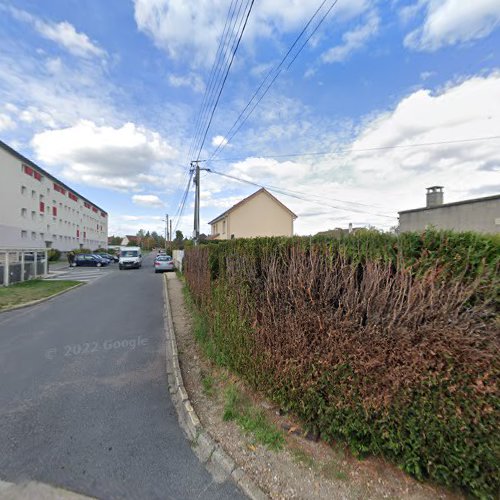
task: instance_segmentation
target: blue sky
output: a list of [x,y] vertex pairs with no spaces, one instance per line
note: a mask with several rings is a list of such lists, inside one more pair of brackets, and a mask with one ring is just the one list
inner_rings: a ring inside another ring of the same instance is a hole
[[[205,166],[259,184],[281,188],[276,196],[297,214],[296,233],[306,234],[337,227],[371,225],[387,230],[397,223],[397,211],[422,206],[428,185],[445,185],[445,202],[499,193],[500,140],[490,138],[500,135],[500,0],[340,0],[288,70],[284,70],[243,127]],[[202,0],[186,2],[175,0],[48,0],[0,0],[0,138],[107,210],[110,215],[109,234],[135,233],[139,229],[162,231],[164,213],[176,214],[185,184],[194,129],[231,0]],[[321,2],[309,0],[256,0],[200,157],[209,158],[266,74],[278,63]],[[202,176],[202,232],[208,232],[207,221],[258,188],[204,172]],[[191,190],[183,216],[174,221],[188,236],[192,231],[193,194]],[[283,156],[288,154],[331,151],[330,155]]]

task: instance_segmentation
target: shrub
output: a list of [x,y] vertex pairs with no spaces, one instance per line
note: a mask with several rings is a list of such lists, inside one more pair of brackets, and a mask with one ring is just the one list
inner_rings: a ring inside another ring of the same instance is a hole
[[498,420],[500,405],[496,384],[499,354],[498,309],[498,267],[500,256],[500,239],[471,233],[428,232],[395,236],[375,233],[336,238],[268,238],[230,241],[188,249],[185,256],[185,274],[190,291],[207,324],[203,338],[207,353],[217,362],[232,369],[283,406],[299,415],[309,428],[330,442],[342,437],[356,454],[382,454],[419,479],[429,478],[450,486],[459,486],[477,496],[493,497],[499,489],[499,457]]
[[89,254],[93,252],[90,249],[86,248],[80,248],[71,250],[74,254]]
[[57,261],[59,260],[61,256],[61,252],[58,250],[54,248],[51,248],[48,252],[48,260],[52,262]]

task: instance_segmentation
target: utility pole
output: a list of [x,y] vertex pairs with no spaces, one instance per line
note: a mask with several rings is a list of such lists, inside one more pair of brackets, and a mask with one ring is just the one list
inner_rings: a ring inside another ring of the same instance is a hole
[[194,222],[194,238],[195,244],[199,244],[198,243],[200,232],[200,174],[199,161],[197,160],[191,162],[191,167],[195,168],[195,172],[194,181],[196,189],[195,194],[195,199]]
[[172,228],[172,219],[170,219],[170,224],[169,239],[169,243],[172,243],[173,239]]
[[168,232],[168,214],[165,214],[165,253],[167,250]]

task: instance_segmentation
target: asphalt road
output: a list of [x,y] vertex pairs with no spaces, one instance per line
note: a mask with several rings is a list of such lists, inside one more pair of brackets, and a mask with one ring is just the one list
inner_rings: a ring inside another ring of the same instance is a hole
[[162,276],[154,274],[150,257],[145,259],[142,269],[111,272],[100,279],[39,305],[0,314],[0,480],[15,482],[35,480],[103,499],[196,499],[235,499],[244,497],[233,481],[217,484],[192,452],[190,445],[178,424],[176,413],[168,393],[165,364],[165,337],[163,317]]

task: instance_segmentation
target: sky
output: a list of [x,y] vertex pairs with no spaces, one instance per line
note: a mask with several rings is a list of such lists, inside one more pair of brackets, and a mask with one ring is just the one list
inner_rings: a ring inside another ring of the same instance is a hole
[[[191,160],[202,159],[201,179],[201,232],[209,233],[209,221],[262,186],[274,188],[274,195],[296,214],[295,233],[306,235],[351,224],[388,230],[397,225],[397,211],[425,206],[425,187],[443,185],[445,202],[498,194],[500,185],[500,0],[325,0],[255,0],[210,123],[209,118],[215,99],[211,84],[212,68],[229,18],[238,27],[237,11],[243,17],[246,0],[45,0],[0,0],[0,139],[109,212],[109,235],[134,234],[140,229],[163,233],[165,213],[174,217],[174,226],[192,236],[194,193],[190,188],[182,214],[179,210],[188,179]],[[268,81],[303,28],[307,27],[295,50],[304,46],[290,65],[289,57],[272,85],[243,124],[236,120],[263,82]],[[233,46],[222,48],[228,65]],[[244,183],[212,172],[216,171],[254,183]],[[323,22],[316,25],[331,6]],[[318,15],[307,23],[319,7]]]

